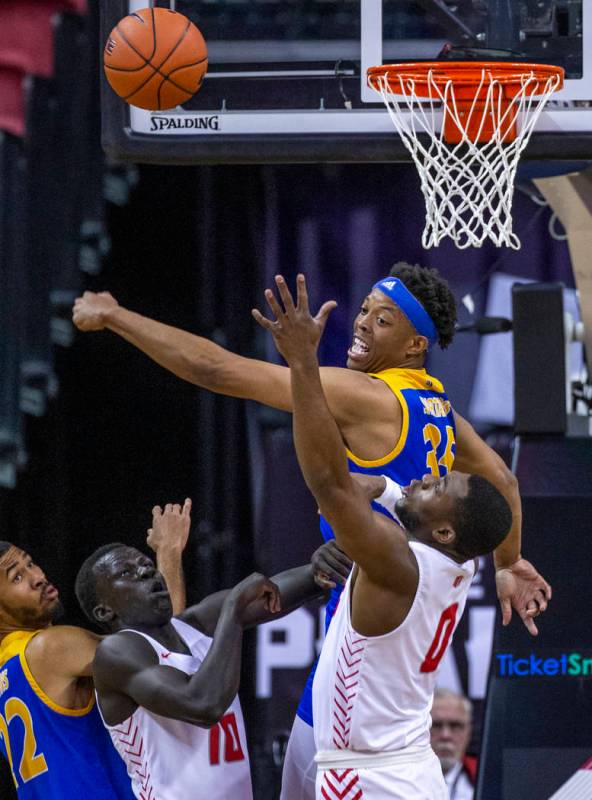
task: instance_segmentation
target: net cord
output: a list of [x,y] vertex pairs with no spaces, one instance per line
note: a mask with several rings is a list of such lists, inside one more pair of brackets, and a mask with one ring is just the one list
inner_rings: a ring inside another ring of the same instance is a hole
[[[416,81],[411,77],[397,76],[400,93],[393,93],[393,79],[386,73],[376,78],[373,87],[382,97],[394,126],[417,167],[426,206],[426,223],[422,238],[424,248],[436,247],[444,237],[451,237],[458,248],[481,246],[488,237],[495,245],[520,249],[520,241],[512,229],[512,205],[514,182],[520,156],[527,145],[541,112],[561,80],[554,75],[542,81],[531,72],[522,75],[520,86],[504,110],[503,85],[484,69],[472,102],[463,118],[459,109],[453,81],[449,80],[441,85],[434,79],[431,71],[427,73],[428,98],[417,96]],[[454,145],[444,141],[444,124],[438,128],[445,109],[450,122],[462,132],[461,140]],[[492,126],[492,137],[487,143],[477,143],[488,120]],[[518,126],[517,138],[508,142],[508,133],[515,119]],[[468,134],[473,116],[481,119],[472,137]],[[425,147],[421,135],[426,134],[430,143]]]

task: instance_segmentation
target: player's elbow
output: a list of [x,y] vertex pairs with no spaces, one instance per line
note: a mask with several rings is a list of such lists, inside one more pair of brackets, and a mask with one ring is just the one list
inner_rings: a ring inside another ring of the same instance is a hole
[[512,471],[502,462],[499,469],[500,481],[508,493],[513,494],[518,494],[519,490],[519,485],[518,480]]
[[326,480],[315,482],[315,486],[309,486],[316,499],[322,514],[328,519],[344,509],[350,503],[352,494],[351,489],[351,481],[347,484],[336,483],[333,477],[328,475]]
[[195,722],[199,727],[208,728],[208,729],[216,726],[223,716],[224,712],[219,710],[219,708],[210,708],[206,709],[202,709],[198,715]]
[[212,728],[221,720],[228,706],[228,703],[224,704],[216,701],[207,701],[205,702],[193,703],[188,710],[187,716],[192,724],[205,728]]

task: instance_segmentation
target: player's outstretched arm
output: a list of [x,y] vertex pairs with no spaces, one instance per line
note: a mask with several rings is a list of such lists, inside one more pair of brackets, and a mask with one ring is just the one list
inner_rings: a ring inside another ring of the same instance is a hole
[[[336,545],[332,542],[323,545],[315,551],[310,564],[287,570],[272,576],[271,580],[278,588],[281,607],[281,612],[271,611],[264,604],[252,604],[244,613],[244,627],[249,628],[286,615],[306,603],[322,597],[329,587],[339,580],[351,570],[351,563],[345,554],[334,551]],[[211,636],[216,627],[224,603],[229,593],[228,589],[208,596],[198,604],[188,609],[179,618],[197,628],[207,635]],[[326,578],[327,584],[320,577],[321,572]]]
[[[120,306],[115,298],[107,292],[96,293],[87,291],[76,300],[73,309],[73,323],[82,331],[110,330],[125,339],[163,367],[186,381],[220,394],[256,401],[284,411],[292,411],[289,370],[283,366],[237,355],[207,339],[145,317]],[[370,419],[385,419],[392,425],[394,415],[400,413],[397,406],[393,407],[392,393],[365,374],[341,368],[324,368],[322,372],[324,389],[333,414],[344,429],[351,425],[362,424],[367,427]]]
[[494,552],[497,592],[501,607],[503,624],[507,625],[511,621],[512,609],[516,611],[531,634],[537,636],[538,630],[533,618],[546,610],[552,595],[552,588],[531,563],[521,556],[522,509],[518,481],[499,456],[479,437],[470,424],[455,412],[455,420],[457,428],[457,452],[453,468],[464,472],[478,474],[489,480],[503,495],[512,509],[512,527],[507,537]]
[[381,514],[372,512],[366,491],[349,474],[342,436],[327,403],[320,377],[317,356],[318,345],[328,316],[336,304],[332,301],[325,303],[314,318],[310,315],[304,275],[297,278],[297,302],[296,306],[283,278],[278,279],[277,283],[282,305],[274,298],[268,301],[276,319],[271,321],[255,311],[256,320],[273,335],[276,346],[290,366],[294,421],[294,439],[299,462],[305,481],[314,495],[322,512],[332,526],[339,546],[376,582],[390,586],[395,575],[400,585],[408,579],[411,584],[417,578],[416,565],[411,555],[404,532]]
[[283,410],[290,410],[289,372],[285,367],[243,357],[231,352],[207,339],[143,316],[121,306],[109,292],[96,293],[87,291],[76,300],[73,309],[73,322],[80,331],[109,330],[117,334],[149,356],[154,361],[184,380],[199,386],[221,394],[255,400]]
[[[217,723],[230,705],[238,691],[240,678],[243,632],[246,614],[251,604],[265,605],[272,610],[280,608],[277,587],[262,575],[252,574],[227,594],[215,631],[212,644],[198,671],[190,676],[180,671],[159,665],[154,650],[142,637],[129,633],[119,633],[105,638],[97,651],[94,667],[95,684],[101,700],[114,695],[124,695],[140,706],[162,716],[208,727]],[[119,721],[106,719],[109,724]]]

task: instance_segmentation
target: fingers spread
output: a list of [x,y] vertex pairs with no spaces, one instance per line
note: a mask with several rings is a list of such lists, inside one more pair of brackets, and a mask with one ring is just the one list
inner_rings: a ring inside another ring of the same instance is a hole
[[262,327],[267,330],[271,330],[273,328],[274,322],[265,317],[258,309],[252,309],[251,312],[252,316],[258,324]]
[[275,281],[286,312],[288,314],[292,313],[295,309],[293,299],[283,276],[277,274]]
[[307,290],[305,278],[303,274],[298,274],[297,279],[297,306],[299,310],[308,313],[309,311],[309,307]]
[[275,314],[276,320],[280,320],[284,313],[280,305],[272,291],[270,289],[266,289],[264,294],[267,302],[271,310]]
[[337,306],[337,302],[332,300],[330,301],[326,301],[321,307],[316,316],[317,321],[325,324],[327,319],[329,315]]

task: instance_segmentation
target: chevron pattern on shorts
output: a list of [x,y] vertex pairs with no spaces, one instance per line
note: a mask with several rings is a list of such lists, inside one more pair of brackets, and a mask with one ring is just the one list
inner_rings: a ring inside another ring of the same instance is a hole
[[326,770],[324,773],[321,788],[321,797],[325,800],[360,800],[363,796],[363,792],[359,784],[359,776],[353,769],[346,769],[342,771],[336,770]]

